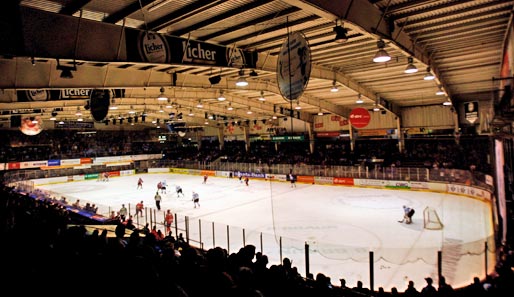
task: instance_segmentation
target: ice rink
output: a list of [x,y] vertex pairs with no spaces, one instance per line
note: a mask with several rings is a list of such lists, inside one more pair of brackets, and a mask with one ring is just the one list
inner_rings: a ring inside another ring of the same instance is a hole
[[[370,288],[370,257],[373,257],[374,290],[381,286],[387,291],[394,286],[401,292],[405,291],[408,280],[413,280],[418,290],[425,285],[424,277],[430,276],[437,282],[438,250],[442,255],[442,273],[453,287],[461,287],[470,284],[474,276],[484,277],[487,264],[490,270],[494,265],[494,254],[492,250],[485,255],[485,242],[493,237],[492,212],[489,203],[467,197],[430,192],[303,184],[292,187],[290,183],[250,179],[248,187],[235,178],[209,177],[205,185],[201,176],[166,174],[142,174],[125,177],[116,177],[107,182],[93,180],[44,185],[39,187],[67,197],[70,202],[80,199],[82,206],[87,201],[99,206],[99,212],[107,214],[110,209],[118,211],[122,204],[130,205],[133,214],[136,202],[143,200],[146,207],[155,209],[154,197],[158,182],[165,180],[168,185],[167,194],[163,194],[162,209],[157,214],[157,221],[162,221],[163,214],[168,208],[178,215],[176,219],[180,229],[185,231],[185,217],[188,217],[190,244],[198,246],[200,241],[204,249],[220,246],[233,253],[245,244],[252,244],[269,257],[269,266],[277,264],[285,257],[292,259],[300,274],[306,276],[305,248],[307,243],[309,250],[309,272],[313,274],[322,273],[330,277],[333,284],[339,285],[339,278],[345,278],[348,286],[353,287],[359,279],[366,287]],[[423,209],[428,206],[434,208],[445,226],[440,230],[428,230],[423,228]],[[399,223],[403,215],[402,205],[413,207],[416,211],[411,225]],[[199,193],[201,207],[195,209],[191,200],[192,191]],[[174,185],[181,185],[186,196],[177,198]],[[137,189],[137,181],[140,176],[144,179],[143,189]]]

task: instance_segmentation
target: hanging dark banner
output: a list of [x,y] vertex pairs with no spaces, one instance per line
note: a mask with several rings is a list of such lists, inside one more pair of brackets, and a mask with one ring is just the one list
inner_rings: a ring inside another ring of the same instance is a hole
[[177,64],[198,65],[243,68],[255,68],[257,60],[257,53],[253,51],[246,51],[238,48],[226,47],[194,40],[176,37],[150,32],[138,30],[126,27],[125,31],[127,55],[127,61],[136,62],[146,62],[164,64]]

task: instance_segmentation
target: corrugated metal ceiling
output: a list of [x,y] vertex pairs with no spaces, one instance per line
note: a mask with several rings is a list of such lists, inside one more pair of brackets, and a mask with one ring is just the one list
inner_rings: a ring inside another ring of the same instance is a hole
[[[500,74],[503,42],[511,19],[513,1],[497,0],[461,1],[356,0],[339,3],[311,0],[307,1],[235,0],[228,1],[158,0],[107,1],[101,0],[24,0],[21,5],[57,13],[64,13],[101,22],[106,22],[214,43],[226,46],[255,50],[263,57],[276,56],[289,31],[302,31],[310,44],[313,64],[323,70],[319,76],[312,76],[303,97],[298,102],[304,112],[317,114],[324,102],[349,109],[359,106],[355,101],[358,94],[363,94],[364,106],[371,107],[379,97],[382,107],[397,113],[399,109],[406,107],[441,104],[449,99],[455,104],[469,100],[492,100],[499,87],[492,78]],[[262,104],[290,106],[276,90],[276,71],[274,67],[262,67],[255,77],[248,77],[251,86],[243,90],[228,86],[223,88],[228,101],[220,104],[215,98],[221,89],[212,87],[212,100],[198,98],[214,105],[225,104],[229,102],[243,109],[245,100],[258,100],[265,86],[274,86],[265,89],[266,101]],[[224,78],[236,79],[238,69],[214,69],[207,67],[153,65],[149,71],[163,71],[184,74],[209,86],[208,77],[219,71]],[[377,49],[377,40],[384,38],[385,49],[393,57],[388,63],[374,63],[372,59]],[[337,24],[347,28],[349,39],[343,43],[334,43],[334,28]],[[411,55],[419,72],[412,74],[403,72]],[[427,68],[438,76],[435,81],[423,81]],[[159,93],[159,87],[145,89],[145,96],[156,97]],[[336,93],[329,92],[335,80],[340,91]],[[440,86],[448,96],[435,95]],[[155,10],[149,8],[164,1],[162,6]],[[141,94],[136,89],[126,94]],[[258,117],[271,116],[263,111]],[[144,65],[134,65],[130,67],[141,69]]]

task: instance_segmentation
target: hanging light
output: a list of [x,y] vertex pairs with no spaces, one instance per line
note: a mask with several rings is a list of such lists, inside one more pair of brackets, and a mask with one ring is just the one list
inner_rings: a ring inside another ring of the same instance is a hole
[[266,101],[266,98],[264,96],[264,91],[261,90],[260,95],[261,96],[257,99],[260,101]]
[[426,75],[424,76],[424,80],[433,80],[435,79],[435,75],[431,72],[430,67],[427,67],[426,71],[427,71]]
[[160,93],[158,97],[157,96],[157,100],[162,101],[167,101],[168,99],[168,97],[164,94],[165,90],[164,87],[161,87],[160,89]]
[[358,104],[362,104],[364,102],[362,98],[361,94],[358,94],[356,102]]
[[114,97],[111,101],[111,103],[109,107],[110,110],[116,110],[118,109],[118,105],[117,107]]
[[410,74],[418,72],[418,68],[413,64],[413,59],[412,57],[408,57],[408,63],[406,68],[403,73]]
[[244,87],[248,85],[248,83],[245,78],[244,75],[244,71],[242,68],[239,72],[239,77],[236,82],[236,86],[240,87]]
[[218,97],[218,101],[225,101],[226,99],[226,98],[223,94],[223,90],[220,91],[220,96]]
[[339,90],[336,84],[336,80],[334,80],[333,83],[332,88],[329,90],[334,93],[339,91]]
[[198,108],[203,108],[203,103],[202,105],[201,100],[199,100],[197,105],[195,106]]
[[80,107],[77,107],[77,110],[75,114],[77,116],[82,116],[82,111],[81,113]]
[[195,115],[194,114],[191,108],[188,115],[189,116],[191,117]]
[[129,112],[127,113],[131,114],[135,114],[136,113],[132,105],[131,104]]
[[385,43],[381,38],[377,43],[378,50],[373,59],[373,62],[386,62],[391,60],[391,58],[388,53],[384,50],[385,44]]
[[443,105],[446,106],[451,106],[452,104],[451,100],[448,98],[447,101],[443,102]]
[[301,110],[301,107],[298,100],[296,107],[295,105],[295,110]]
[[318,114],[316,115],[322,116],[323,114],[322,110],[320,107]]
[[247,114],[249,114],[249,115],[253,113],[250,107],[249,106],[249,110],[248,108]]
[[227,108],[227,110],[232,111],[233,110],[233,106],[232,108],[230,101],[229,104]]
[[443,87],[439,86],[438,89],[435,94],[439,96],[444,95],[446,94],[442,88]]

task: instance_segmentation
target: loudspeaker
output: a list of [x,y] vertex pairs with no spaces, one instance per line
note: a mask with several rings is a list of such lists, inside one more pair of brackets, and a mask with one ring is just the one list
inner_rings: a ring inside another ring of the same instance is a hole
[[101,122],[105,119],[108,114],[110,103],[111,95],[111,91],[107,89],[94,89],[91,93],[89,105],[91,114],[95,121]]
[[216,76],[209,77],[209,80],[212,85],[214,85],[220,83],[221,79],[221,76],[220,75],[216,75]]

